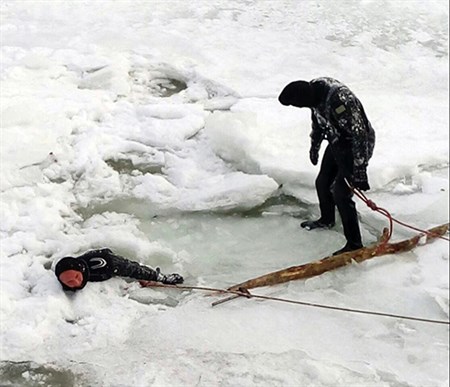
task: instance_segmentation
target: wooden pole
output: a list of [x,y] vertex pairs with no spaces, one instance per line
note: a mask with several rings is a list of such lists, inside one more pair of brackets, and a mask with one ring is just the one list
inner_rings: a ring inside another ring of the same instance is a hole
[[228,290],[237,291],[235,290],[250,289],[283,283],[294,280],[310,278],[349,264],[354,261],[361,262],[379,256],[409,251],[415,247],[422,244],[426,244],[444,235],[449,230],[449,223],[427,230],[427,234],[419,234],[409,239],[394,243],[386,243],[388,230],[384,229],[379,243],[350,252],[345,253],[334,256],[329,256],[314,262],[292,267],[267,274],[230,287]]

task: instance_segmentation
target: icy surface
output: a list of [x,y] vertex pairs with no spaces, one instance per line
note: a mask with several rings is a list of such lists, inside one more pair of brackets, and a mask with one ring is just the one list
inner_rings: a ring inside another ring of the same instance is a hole
[[[370,198],[397,217],[420,228],[429,228],[449,220],[448,2],[444,1],[287,1],[201,0],[181,1],[2,1],[1,5],[1,223],[1,278],[1,385],[176,386],[448,386],[449,339],[448,326],[320,309],[269,301],[237,300],[212,308],[213,297],[197,292],[142,288],[121,278],[90,284],[80,293],[64,294],[51,269],[58,258],[106,246],[123,255],[167,272],[183,273],[187,285],[224,288],[262,274],[325,257],[345,243],[340,224],[328,232],[307,232],[299,227],[300,220],[319,215],[314,183],[318,170],[308,160],[310,111],[281,106],[276,97],[290,81],[331,75],[348,85],[361,100],[378,136],[374,155],[369,166]],[[254,293],[323,304],[441,320],[449,320],[449,244],[440,240],[407,253],[380,258],[306,280],[258,290]],[[358,202],[364,243],[375,243],[387,221]],[[409,238],[415,232],[396,226],[393,239]]]

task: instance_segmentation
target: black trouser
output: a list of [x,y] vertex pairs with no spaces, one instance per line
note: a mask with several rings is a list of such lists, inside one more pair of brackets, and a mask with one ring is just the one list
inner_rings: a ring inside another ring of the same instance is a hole
[[361,236],[355,203],[352,199],[353,194],[344,179],[345,177],[343,168],[339,166],[332,152],[331,146],[329,144],[325,151],[321,165],[320,171],[316,180],[316,188],[318,196],[321,215],[321,222],[328,224],[335,222],[335,206],[337,206],[343,225],[344,234],[349,244],[355,247],[362,246]]

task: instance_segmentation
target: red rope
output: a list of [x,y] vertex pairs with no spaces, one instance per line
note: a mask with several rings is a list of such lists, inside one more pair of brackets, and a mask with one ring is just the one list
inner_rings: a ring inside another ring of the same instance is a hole
[[[403,226],[424,234],[431,236],[436,237],[433,233],[418,228],[405,223],[393,217],[386,209],[379,207],[371,200],[360,190],[355,188],[346,180],[347,184],[352,192],[359,198],[371,209],[387,217],[389,221],[389,231],[387,239],[381,245],[386,244],[390,239],[392,235],[393,231],[393,222],[397,223]],[[445,236],[436,236],[447,241],[450,241],[450,239]]]

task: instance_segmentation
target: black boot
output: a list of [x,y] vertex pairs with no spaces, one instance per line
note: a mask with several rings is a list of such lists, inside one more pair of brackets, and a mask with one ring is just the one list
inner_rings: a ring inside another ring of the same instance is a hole
[[310,230],[321,228],[323,228],[328,229],[333,227],[334,226],[334,222],[323,222],[320,218],[319,220],[312,221],[314,220],[305,221],[301,223],[301,227],[304,228],[309,231]]
[[363,247],[362,244],[357,245],[355,244],[351,244],[347,242],[345,246],[339,250],[335,251],[333,254],[333,256],[357,250]]

